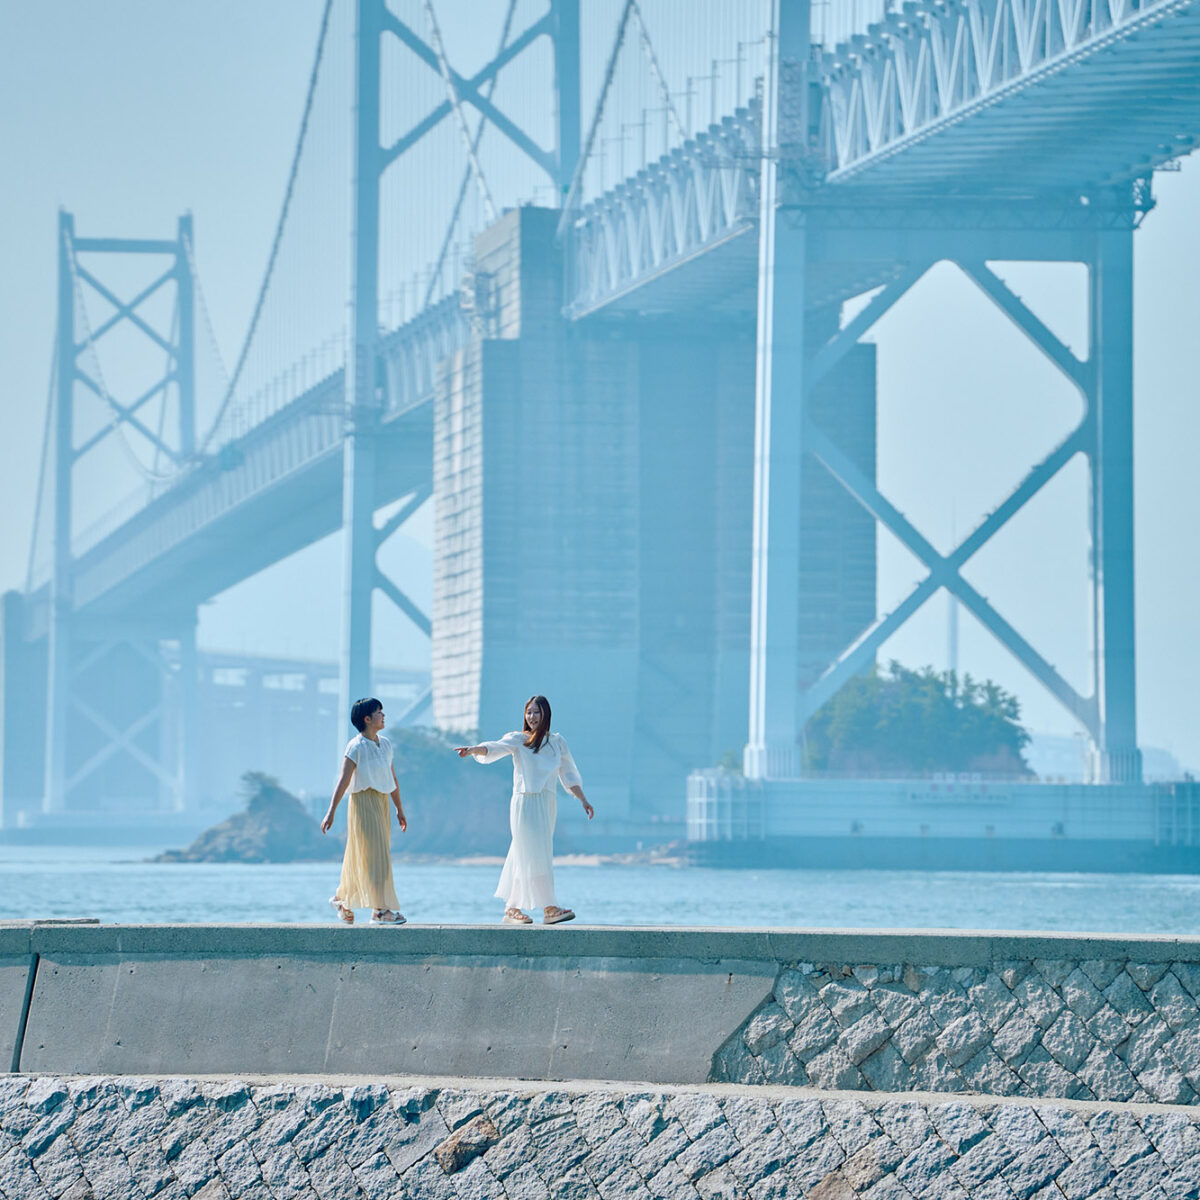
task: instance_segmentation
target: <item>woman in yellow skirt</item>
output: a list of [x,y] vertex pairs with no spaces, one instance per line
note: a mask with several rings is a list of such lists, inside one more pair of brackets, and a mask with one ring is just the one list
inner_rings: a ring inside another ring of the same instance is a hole
[[393,751],[390,741],[381,735],[386,721],[381,702],[373,697],[356,700],[351,711],[351,722],[359,732],[346,746],[341,775],[320,828],[326,833],[331,828],[338,805],[348,789],[350,793],[347,822],[347,839],[339,887],[330,901],[343,922],[353,924],[355,907],[372,908],[371,924],[405,924],[405,918],[398,910],[390,853],[390,830],[389,797],[395,808],[401,833],[408,827],[393,764]]

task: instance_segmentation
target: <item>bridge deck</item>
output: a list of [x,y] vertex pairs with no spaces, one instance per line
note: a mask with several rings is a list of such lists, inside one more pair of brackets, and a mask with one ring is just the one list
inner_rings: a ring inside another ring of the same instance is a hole
[[[1200,6],[1191,0],[1171,0],[1146,9],[1139,17],[1083,44],[1075,52],[1061,54],[907,132],[877,133],[879,143],[833,169],[828,184],[868,188],[982,192],[1039,189],[1086,189],[1126,181],[1191,151],[1200,132]],[[871,103],[888,102],[888,87],[883,87]],[[863,89],[867,81],[856,71],[856,86]]]
[[[1015,193],[1034,206],[1047,191],[1056,192],[1062,220],[1064,197],[1134,178],[1191,149],[1200,133],[1200,0],[1121,0],[1121,24],[1079,37],[1077,49],[1045,56],[1028,69],[923,121],[900,123],[885,59],[900,52],[889,23],[826,57],[826,109],[832,113],[858,87],[859,108],[867,114],[866,86],[876,78],[875,125],[854,140],[844,131],[835,168],[812,196],[808,297],[813,306],[835,303],[893,278],[905,258],[904,222],[921,218],[921,203],[930,202],[929,220],[950,231],[945,253],[953,253],[953,223],[972,216],[960,203],[988,206]],[[151,613],[169,603],[185,606],[207,598],[339,527],[343,420],[341,374],[312,388],[227,447],[220,459],[200,466],[76,559],[75,605],[81,614]],[[757,185],[760,156],[757,113],[744,108],[582,209],[569,231],[567,315],[571,318],[650,316],[752,321],[755,313]],[[428,402],[438,362],[463,342],[465,320],[454,297],[436,306],[387,339],[389,391],[394,414],[387,422],[378,503],[393,501],[430,480],[432,423]],[[936,22],[963,21],[979,7],[915,4],[893,19],[931,31]],[[1005,257],[1050,257],[1016,213]],[[45,633],[46,589],[32,594],[30,633]],[[999,206],[990,217],[994,226],[1008,219]]]

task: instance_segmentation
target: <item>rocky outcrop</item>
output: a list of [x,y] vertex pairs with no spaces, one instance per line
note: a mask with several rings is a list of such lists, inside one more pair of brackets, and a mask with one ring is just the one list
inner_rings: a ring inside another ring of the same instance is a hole
[[153,860],[159,862],[241,862],[252,863],[327,860],[342,855],[342,842],[332,835],[322,835],[319,825],[299,801],[269,776],[249,772],[244,778],[250,794],[246,809],[204,832],[187,849],[166,851]]

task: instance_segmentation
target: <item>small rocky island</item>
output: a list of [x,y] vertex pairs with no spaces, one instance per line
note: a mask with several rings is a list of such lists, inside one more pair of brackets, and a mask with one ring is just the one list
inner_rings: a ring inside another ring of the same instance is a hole
[[322,834],[318,823],[295,796],[283,789],[274,778],[258,772],[248,772],[242,777],[248,793],[247,807],[203,833],[185,849],[167,851],[155,857],[154,862],[230,862],[263,863],[326,860],[341,857],[343,841],[332,832],[327,836]]

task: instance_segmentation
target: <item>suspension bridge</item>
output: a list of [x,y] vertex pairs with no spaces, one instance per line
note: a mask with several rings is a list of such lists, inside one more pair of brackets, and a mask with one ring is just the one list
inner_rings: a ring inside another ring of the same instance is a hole
[[[1200,0],[693,0],[684,19],[673,0],[328,0],[321,15],[302,118],[262,286],[237,357],[224,362],[207,314],[191,217],[169,238],[113,238],[64,212],[59,221],[57,326],[36,522],[25,589],[3,597],[4,807],[57,814],[87,809],[97,795],[186,811],[198,748],[196,613],[201,602],[339,529],[344,542],[340,707],[372,688],[372,597],[383,594],[431,640],[432,687],[408,708],[449,729],[499,728],[528,691],[571,697],[570,719],[607,809],[626,821],[679,813],[686,774],[741,744],[749,779],[797,777],[804,722],[939,590],[946,589],[1073,715],[1092,743],[1097,783],[1139,780],[1135,695],[1132,458],[1132,243],[1153,202],[1152,174],[1190,152],[1200,134]],[[941,554],[875,482],[875,352],[860,339],[936,262],[956,263],[1080,394],[1084,417],[949,553]],[[1093,688],[1079,693],[962,572],[967,562],[1077,455],[1089,465]],[[1088,352],[1079,358],[1009,287],[991,265],[1001,261],[1080,262],[1088,269]],[[427,613],[378,564],[379,547],[429,501],[435,503],[434,605]],[[925,576],[893,610],[876,611],[875,535],[886,528],[924,564]],[[123,474],[132,484],[111,511],[97,514],[97,484]]]

